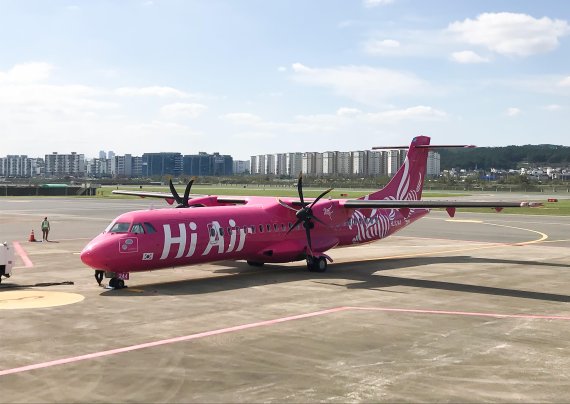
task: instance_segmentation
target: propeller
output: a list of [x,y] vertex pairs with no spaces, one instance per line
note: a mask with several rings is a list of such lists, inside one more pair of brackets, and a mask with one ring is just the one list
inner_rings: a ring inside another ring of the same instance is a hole
[[196,178],[192,178],[187,185],[184,194],[183,198],[180,197],[173,184],[172,179],[169,180],[169,186],[172,194],[174,198],[178,204],[175,208],[188,208],[189,206],[189,198],[190,192],[192,185]]
[[319,195],[313,202],[309,203],[305,202],[303,193],[302,180],[302,172],[301,172],[298,179],[297,186],[300,200],[303,207],[297,210],[279,199],[278,201],[280,205],[296,212],[297,222],[288,230],[287,234],[301,224],[305,229],[308,247],[310,253],[312,256],[312,246],[310,230],[314,228],[314,221],[318,222],[326,226],[328,225],[318,218],[314,216],[312,208],[319,200],[334,189],[330,188]]

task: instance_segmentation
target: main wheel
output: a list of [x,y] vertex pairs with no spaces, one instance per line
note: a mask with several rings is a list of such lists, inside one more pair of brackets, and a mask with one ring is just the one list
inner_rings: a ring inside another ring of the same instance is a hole
[[307,260],[307,264],[309,271],[314,272],[325,272],[327,269],[327,261],[325,257],[308,257]]
[[248,265],[256,267],[261,267],[265,264],[263,262],[251,261],[247,260],[249,261],[247,261]]

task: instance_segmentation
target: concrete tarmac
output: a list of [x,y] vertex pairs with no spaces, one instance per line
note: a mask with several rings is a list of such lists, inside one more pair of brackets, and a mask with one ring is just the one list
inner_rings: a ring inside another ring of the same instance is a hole
[[[460,213],[452,220],[443,212],[434,212],[396,235],[376,243],[330,251],[334,262],[326,273],[308,273],[303,262],[252,268],[242,262],[227,262],[133,274],[126,289],[116,291],[97,287],[92,270],[81,263],[78,252],[117,215],[129,210],[163,206],[160,201],[39,198],[0,198],[0,241],[18,242],[20,250],[13,276],[0,284],[0,402],[360,402],[364,401],[461,402],[568,402],[570,390],[570,217],[508,215],[493,213]],[[36,238],[44,215],[51,221],[51,242],[28,243],[29,230],[35,229]],[[58,284],[51,286],[32,286],[42,283]]]

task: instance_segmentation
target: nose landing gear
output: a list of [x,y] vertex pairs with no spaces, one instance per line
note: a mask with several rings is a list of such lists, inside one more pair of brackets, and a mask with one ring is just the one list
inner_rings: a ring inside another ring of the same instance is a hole
[[126,287],[124,280],[128,280],[129,276],[129,273],[118,273],[100,270],[95,270],[95,278],[99,285],[100,286],[104,286],[100,283],[103,281],[103,277],[110,278],[109,283],[109,287],[116,289],[121,289]]
[[124,280],[119,278],[114,277],[112,278],[111,278],[109,282],[109,286],[115,289],[121,289],[125,287],[125,285]]

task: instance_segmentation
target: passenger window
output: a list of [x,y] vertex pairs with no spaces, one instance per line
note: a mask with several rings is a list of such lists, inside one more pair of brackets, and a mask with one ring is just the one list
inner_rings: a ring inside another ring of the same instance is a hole
[[156,230],[152,224],[148,222],[144,222],[144,227],[147,234],[157,233],[156,232]]
[[210,228],[210,235],[212,238],[216,237],[216,232],[214,228],[212,228],[214,227]]
[[265,226],[267,227],[267,231],[270,232],[271,230],[271,226],[272,225],[268,224]]
[[282,227],[282,231],[286,231],[286,225],[284,223],[280,226]]
[[219,230],[219,232],[220,236],[224,236],[224,228],[220,227]]
[[138,234],[144,234],[144,230],[142,224],[138,223],[134,223],[131,229],[131,233]]
[[259,232],[262,233],[263,231],[263,225],[260,224],[259,227]]
[[274,229],[275,231],[279,231],[279,227],[278,224],[274,224]]

